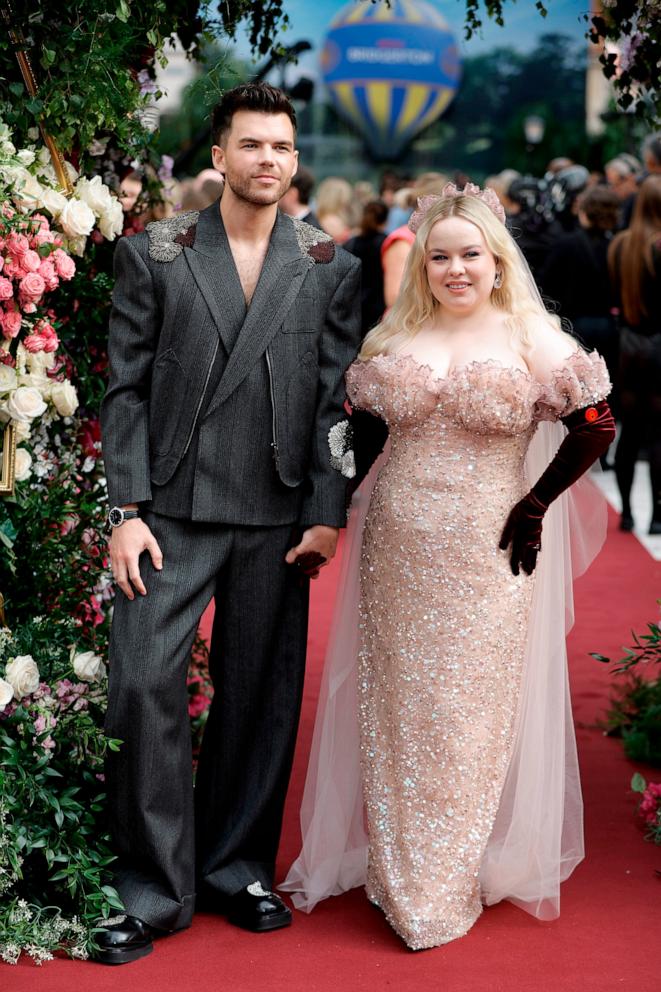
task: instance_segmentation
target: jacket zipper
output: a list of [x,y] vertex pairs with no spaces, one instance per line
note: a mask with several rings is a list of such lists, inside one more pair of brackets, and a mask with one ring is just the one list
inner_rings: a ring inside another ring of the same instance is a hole
[[186,454],[190,446],[201,408],[206,392],[213,367],[219,346],[219,342],[217,340],[216,342],[214,350],[208,369],[203,389],[197,407],[187,442],[181,457],[183,458]]
[[272,410],[272,431],[273,439],[271,445],[275,462],[276,468],[279,472],[279,454],[277,442],[277,417],[272,367],[270,353],[267,347],[265,354],[268,372],[270,394]]

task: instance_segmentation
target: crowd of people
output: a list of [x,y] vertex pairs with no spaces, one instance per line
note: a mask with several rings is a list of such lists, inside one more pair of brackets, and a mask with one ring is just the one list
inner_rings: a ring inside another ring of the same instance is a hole
[[[625,152],[608,161],[601,172],[591,172],[567,158],[552,159],[542,180],[507,169],[486,179],[486,186],[494,190],[505,208],[507,225],[525,256],[548,307],[557,313],[586,348],[598,350],[606,361],[614,388],[610,401],[621,426],[613,460],[602,459],[603,468],[614,468],[622,501],[621,529],[628,531],[634,528],[630,499],[636,460],[645,451],[649,462],[653,510],[649,528],[651,534],[661,534],[661,134],[652,134],[642,144],[640,160]],[[304,196],[293,205],[285,198],[280,208],[320,227],[362,261],[362,331],[366,335],[397,298],[414,236],[407,224],[420,198],[440,191],[451,178],[461,188],[469,177],[428,172],[413,179],[390,171],[384,173],[378,190],[363,182],[353,185],[337,177],[325,178],[316,189],[310,171],[302,169],[291,185],[303,184]]]

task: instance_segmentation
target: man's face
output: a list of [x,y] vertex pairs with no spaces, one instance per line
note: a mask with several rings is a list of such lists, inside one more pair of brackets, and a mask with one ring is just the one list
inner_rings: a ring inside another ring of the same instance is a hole
[[224,175],[226,184],[238,199],[255,205],[267,206],[278,202],[289,187],[298,165],[298,153],[294,148],[294,135],[292,123],[286,114],[272,114],[242,110],[234,113],[229,131],[225,133],[222,146],[215,145],[212,149],[213,166]]

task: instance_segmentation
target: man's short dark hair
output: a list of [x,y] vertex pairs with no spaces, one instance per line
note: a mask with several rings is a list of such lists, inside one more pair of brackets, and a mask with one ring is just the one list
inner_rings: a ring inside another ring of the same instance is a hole
[[300,204],[308,206],[315,181],[313,174],[305,167],[299,166],[297,172],[293,177],[291,181],[291,186],[298,190]]
[[261,82],[242,84],[227,91],[212,111],[212,139],[214,144],[221,145],[224,138],[231,127],[233,117],[236,112],[244,110],[272,114],[285,114],[290,118],[295,135],[297,128],[296,113],[290,100],[283,91],[267,83]]

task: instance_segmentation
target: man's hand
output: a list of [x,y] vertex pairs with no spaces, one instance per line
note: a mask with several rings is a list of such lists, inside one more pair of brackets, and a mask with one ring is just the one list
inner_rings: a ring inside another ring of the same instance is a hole
[[298,564],[304,574],[312,578],[318,577],[321,568],[325,566],[335,555],[339,533],[339,529],[322,525],[316,525],[304,531],[299,544],[289,550],[285,558],[288,564]]
[[119,587],[130,601],[135,598],[133,587],[143,596],[148,594],[140,575],[139,566],[139,555],[145,550],[149,552],[154,568],[161,571],[163,562],[162,552],[151,530],[140,518],[127,521],[112,531],[109,543],[110,556],[113,575]]

